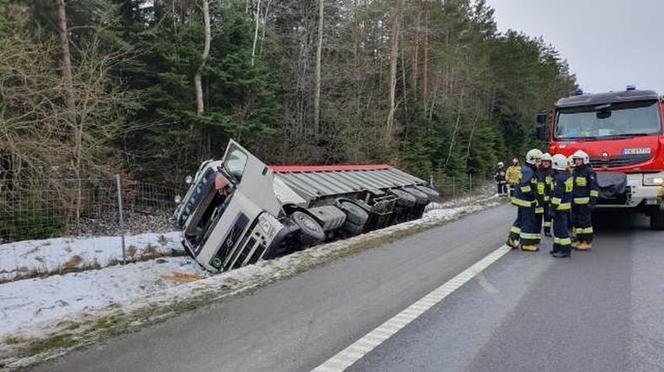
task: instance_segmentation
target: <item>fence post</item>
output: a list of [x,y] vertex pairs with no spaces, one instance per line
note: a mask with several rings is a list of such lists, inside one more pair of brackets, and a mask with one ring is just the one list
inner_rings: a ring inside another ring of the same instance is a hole
[[469,173],[469,193],[472,194],[472,175],[473,174]]
[[122,260],[123,264],[126,264],[126,257],[125,236],[125,232],[123,212],[122,189],[120,175],[116,173],[117,202],[118,200],[118,212],[120,231],[121,236],[122,254],[123,259]]
[[455,177],[454,175],[452,178],[452,190],[453,198],[455,198],[455,184],[456,186]]

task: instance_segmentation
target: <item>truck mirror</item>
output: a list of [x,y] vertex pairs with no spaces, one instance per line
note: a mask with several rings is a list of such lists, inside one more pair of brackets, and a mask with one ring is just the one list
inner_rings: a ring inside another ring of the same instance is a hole
[[536,119],[537,123],[541,125],[545,125],[547,122],[548,113],[538,113],[536,117]]
[[536,128],[536,135],[538,139],[543,141],[547,140],[546,133],[546,126],[544,125],[538,125]]

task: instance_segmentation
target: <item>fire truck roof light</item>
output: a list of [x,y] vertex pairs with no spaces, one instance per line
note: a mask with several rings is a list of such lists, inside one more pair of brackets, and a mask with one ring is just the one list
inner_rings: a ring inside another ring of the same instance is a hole
[[574,96],[580,96],[584,94],[583,90],[581,89],[577,89],[571,94]]
[[629,85],[627,85],[626,88],[627,91],[632,91],[636,90],[636,86],[631,84]]

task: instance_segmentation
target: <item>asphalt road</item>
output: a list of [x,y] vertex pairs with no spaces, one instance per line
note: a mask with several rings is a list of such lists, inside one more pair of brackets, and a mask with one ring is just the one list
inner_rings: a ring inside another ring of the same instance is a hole
[[[594,251],[586,253],[575,253],[571,259],[555,260],[545,250],[535,254],[511,252],[358,361],[350,369],[358,371],[497,371],[567,370],[571,371],[664,370],[664,233],[648,231],[641,219],[601,230]],[[511,206],[502,206],[470,216],[460,221],[342,259],[260,289],[251,294],[228,299],[136,333],[119,337],[95,348],[73,353],[36,368],[45,371],[300,371],[314,368],[385,321],[502,245],[514,212]]]

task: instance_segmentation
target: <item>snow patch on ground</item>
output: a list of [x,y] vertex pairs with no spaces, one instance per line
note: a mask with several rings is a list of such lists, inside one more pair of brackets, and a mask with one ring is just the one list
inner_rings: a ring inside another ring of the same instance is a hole
[[[93,270],[11,282],[0,285],[0,339],[26,329],[29,335],[43,333],[64,320],[75,318],[80,315],[127,304],[161,290],[183,284],[189,281],[201,279],[209,275],[202,272],[185,257],[169,257],[121,266],[114,266],[99,270]],[[34,325],[40,325],[35,329],[31,329]]]
[[[404,223],[351,238],[317,246],[273,260],[265,261],[222,274],[211,276],[201,270],[196,263],[185,257],[171,257],[100,269],[11,282],[0,285],[0,367],[4,362],[8,366],[20,366],[32,363],[15,356],[22,344],[15,340],[34,340],[64,333],[82,334],[95,331],[94,321],[117,314],[129,316],[149,308],[152,317],[168,316],[187,306],[211,302],[286,277],[294,275],[311,267],[383,242],[384,238],[401,237],[400,232],[416,231],[427,226],[434,226],[501,203],[499,197],[493,196],[465,206],[429,210],[421,219]],[[143,315],[138,319],[132,319],[131,326],[137,327],[144,322],[149,322],[150,318]]]
[[[57,238],[41,240],[31,240],[0,244],[0,283],[23,278],[78,271],[90,268],[102,268],[121,262],[123,257],[120,237],[103,236],[88,238]],[[170,232],[162,234],[149,233],[126,237],[126,251],[128,261],[139,261],[146,258],[153,258],[159,256],[170,255],[174,252],[182,252],[182,248],[179,242],[179,232]]]

